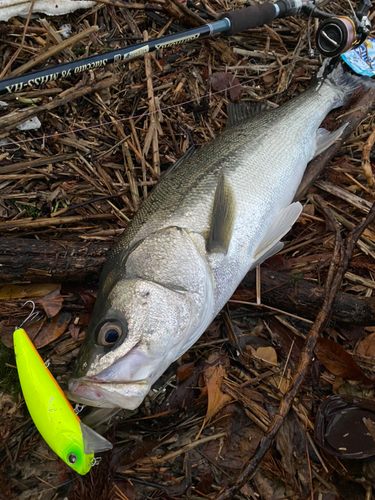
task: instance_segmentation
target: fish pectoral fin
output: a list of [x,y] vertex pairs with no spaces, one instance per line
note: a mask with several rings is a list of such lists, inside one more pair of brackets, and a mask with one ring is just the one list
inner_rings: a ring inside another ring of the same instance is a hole
[[280,242],[280,240],[290,229],[299,216],[302,210],[302,204],[296,201],[281,211],[274,221],[259,245],[254,254],[254,258],[255,264],[263,262],[267,258],[281,250],[281,246],[277,247]]
[[209,238],[207,245],[207,250],[209,253],[218,252],[226,254],[231,240],[235,217],[235,200],[233,191],[224,175],[221,175],[216,189],[214,201]]
[[317,139],[316,150],[314,154],[314,158],[320,154],[327,149],[338,140],[341,136],[344,130],[349,123],[347,122],[336,130],[332,132],[330,132],[323,128],[319,128],[317,132]]
[[268,110],[273,109],[267,104],[263,103],[251,104],[252,105],[241,103],[229,103],[227,109],[228,118],[227,121],[227,127],[235,126],[248,121],[257,116]]

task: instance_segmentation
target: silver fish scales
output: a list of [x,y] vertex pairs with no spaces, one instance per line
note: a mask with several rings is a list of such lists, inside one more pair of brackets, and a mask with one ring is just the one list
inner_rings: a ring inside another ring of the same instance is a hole
[[330,134],[319,126],[329,111],[345,102],[354,90],[364,83],[364,79],[345,72],[340,63],[332,68],[327,61],[308,91],[276,109],[255,113],[253,109],[242,106],[230,106],[227,130],[196,153],[176,163],[146,199],[122,237],[115,246],[102,271],[98,296],[86,338],[80,352],[75,374],[68,387],[72,399],[92,406],[135,408],[140,405],[152,385],[173,361],[179,358],[202,334],[230,297],[248,270],[280,250],[283,246],[280,240],[289,230],[301,212],[301,204],[292,201],[308,162],[340,137],[343,128]]

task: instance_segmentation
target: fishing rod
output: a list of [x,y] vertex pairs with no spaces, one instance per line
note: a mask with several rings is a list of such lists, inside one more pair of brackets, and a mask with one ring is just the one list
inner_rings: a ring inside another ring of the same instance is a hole
[[139,44],[66,63],[0,81],[0,94],[21,92],[31,88],[64,78],[71,77],[89,70],[104,67],[112,63],[119,63],[128,61],[154,51],[179,45],[221,33],[227,36],[234,35],[246,30],[262,26],[270,23],[276,19],[295,15],[302,11],[307,15],[325,20],[318,29],[316,37],[316,43],[318,51],[328,57],[333,57],[363,43],[370,31],[371,25],[367,17],[371,4],[371,0],[362,0],[351,18],[344,16],[338,17],[320,10],[315,7],[314,1],[306,0],[280,0],[275,3],[264,3],[233,11],[222,14],[219,20],[190,30],[148,41]]

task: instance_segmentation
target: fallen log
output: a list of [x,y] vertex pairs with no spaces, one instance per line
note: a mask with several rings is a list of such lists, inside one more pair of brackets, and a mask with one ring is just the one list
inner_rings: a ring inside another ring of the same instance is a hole
[[[10,239],[0,238],[0,283],[31,282],[86,283],[97,283],[101,269],[111,246],[109,243],[79,243],[64,241],[56,241],[50,242],[27,239]],[[324,287],[316,286],[305,280],[301,279],[296,281],[294,277],[286,274],[270,270],[263,267],[261,271],[261,290],[263,303],[309,319],[314,320],[324,300]],[[375,298],[357,298],[352,295],[344,293],[338,293],[334,302],[332,314],[332,319],[336,321],[361,325],[375,325]],[[246,275],[241,285],[248,289],[248,300],[254,300],[255,278],[255,270]]]
[[[324,286],[316,286],[307,281],[302,279],[296,280],[293,276],[263,268],[261,268],[261,300],[265,304],[308,319],[314,320],[320,309],[323,303],[325,295],[325,290]],[[365,298],[358,298],[353,295],[342,292],[338,292],[333,304],[331,319],[332,321],[361,325],[375,325],[375,298],[371,297]],[[240,286],[254,290],[256,283],[255,272],[253,271],[246,275]],[[253,297],[249,297],[249,300],[254,300],[255,292]]]
[[64,283],[68,282],[79,283],[94,283],[98,281],[100,272],[111,245],[107,243],[75,243],[67,241],[46,241],[27,239],[14,239],[0,238],[0,283],[31,282],[49,282]]

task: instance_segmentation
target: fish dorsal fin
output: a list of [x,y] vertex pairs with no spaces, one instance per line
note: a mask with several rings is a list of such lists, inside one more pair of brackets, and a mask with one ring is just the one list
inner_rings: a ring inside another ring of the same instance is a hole
[[233,230],[235,215],[235,200],[233,191],[224,175],[221,175],[215,192],[214,203],[213,207],[210,232],[207,246],[207,250],[209,253],[214,252],[227,253]]
[[316,150],[314,156],[317,156],[327,149],[338,140],[341,136],[344,130],[349,123],[347,122],[336,130],[332,132],[330,132],[323,128],[319,128],[317,132],[317,139]]
[[106,439],[91,428],[86,425],[80,421],[80,425],[84,444],[84,451],[86,454],[97,453],[111,449],[112,449],[113,445]]
[[229,103],[227,109],[228,118],[227,121],[227,127],[230,127],[238,125],[250,120],[266,111],[271,109],[269,105],[265,103],[246,104],[244,103]]
[[295,202],[282,210],[276,218],[269,229],[256,250],[254,255],[254,259],[258,264],[267,253],[267,258],[271,256],[270,250],[274,248],[274,254],[281,249],[275,246],[280,240],[290,229],[299,216],[302,210],[302,206],[299,202]]
[[161,179],[165,179],[170,173],[179,167],[182,163],[186,161],[196,153],[199,148],[199,147],[193,145],[186,151],[184,155],[180,158],[173,164],[162,174]]

